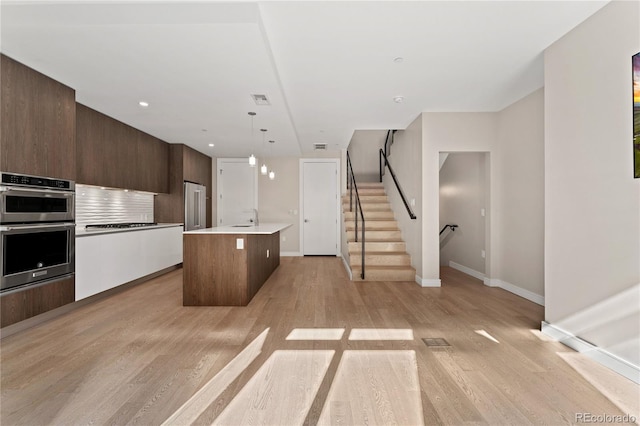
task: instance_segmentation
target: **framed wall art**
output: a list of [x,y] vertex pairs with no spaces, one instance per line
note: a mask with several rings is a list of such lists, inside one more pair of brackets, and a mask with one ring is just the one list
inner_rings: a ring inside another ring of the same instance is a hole
[[636,53],[632,58],[633,89],[633,147],[634,169],[634,178],[640,178],[640,53]]

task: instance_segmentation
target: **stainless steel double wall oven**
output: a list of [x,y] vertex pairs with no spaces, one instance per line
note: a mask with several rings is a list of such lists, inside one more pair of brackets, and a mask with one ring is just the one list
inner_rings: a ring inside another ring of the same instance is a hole
[[1,172],[0,199],[0,291],[4,292],[29,285],[42,284],[68,277],[75,272],[75,185],[74,181]]

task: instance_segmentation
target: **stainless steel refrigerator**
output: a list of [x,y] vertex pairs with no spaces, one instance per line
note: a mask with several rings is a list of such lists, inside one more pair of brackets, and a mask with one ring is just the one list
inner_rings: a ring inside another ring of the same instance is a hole
[[202,229],[206,228],[206,188],[205,186],[189,182],[184,182],[184,194],[185,206],[184,227],[185,231]]

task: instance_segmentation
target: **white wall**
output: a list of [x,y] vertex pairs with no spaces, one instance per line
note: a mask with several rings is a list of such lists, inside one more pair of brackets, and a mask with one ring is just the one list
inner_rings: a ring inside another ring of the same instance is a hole
[[280,223],[291,223],[292,226],[280,232],[280,252],[295,253],[300,252],[299,243],[300,235],[299,212],[299,157],[276,157],[265,159],[269,169],[274,171],[276,175],[274,180],[270,180],[268,176],[258,175],[258,202],[259,220],[263,223],[271,222]]
[[422,119],[418,117],[404,130],[396,132],[392,152],[388,159],[408,200],[415,199],[415,206],[411,207],[417,218],[411,219],[397,190],[390,173],[386,173],[383,178],[384,186],[406,245],[408,253],[411,257],[412,266],[416,269],[417,277],[422,277],[422,228],[423,224],[422,213],[422,175],[421,171],[422,145]]
[[379,149],[383,148],[387,133],[387,130],[356,130],[353,134],[349,145],[348,150],[357,182],[366,181],[372,182],[379,181]]
[[[258,175],[258,208],[260,221],[264,223],[268,222],[291,223],[291,227],[281,231],[280,249],[282,253],[295,255],[300,253],[300,234],[299,165],[300,157],[268,157],[264,159],[269,168],[274,170],[276,176],[274,180],[270,180],[267,176]],[[321,151],[310,153],[301,158],[342,158],[346,151]],[[341,187],[344,188],[344,170],[340,173],[342,178]],[[259,158],[258,162],[261,166],[263,158]],[[342,162],[339,167],[344,169]]]
[[493,197],[493,213],[496,225],[493,230],[497,244],[492,253],[499,261],[494,275],[502,281],[519,287],[541,297],[537,300],[541,301],[544,293],[544,89],[539,89],[508,107],[498,113],[498,148],[493,153],[493,163],[496,179]]
[[[422,214],[423,218],[422,237],[422,277],[430,284],[439,283],[439,223],[439,152],[493,152],[497,143],[497,115],[493,113],[422,113],[422,167],[423,179],[422,194]],[[490,256],[490,251],[495,243],[493,234],[487,233],[491,237],[486,240],[487,251],[486,268],[485,272],[488,277],[492,277],[496,259]],[[493,219],[491,215],[491,200],[488,198],[486,205],[486,220],[494,227]],[[493,168],[491,168],[488,193],[493,194],[495,180]]]
[[551,46],[545,52],[545,159],[546,163],[545,220],[545,320],[638,366],[640,359],[640,179],[633,179],[632,161],[631,56],[640,50],[640,2],[615,2],[610,3]]
[[486,152],[488,156],[486,163],[485,214],[485,252],[485,283],[494,286],[500,286],[538,303],[544,304],[543,263],[544,193],[544,143],[543,90],[539,89],[501,111],[493,113],[423,113],[423,150],[422,154],[423,192],[423,277],[431,283],[439,280],[439,169],[439,152]]
[[440,264],[446,266],[453,262],[484,275],[485,271],[485,260],[481,253],[485,248],[485,231],[486,227],[485,218],[481,214],[481,209],[485,209],[485,153],[450,153],[440,172],[440,219],[439,228],[442,229],[447,224],[455,224],[459,226],[455,231],[447,230],[440,237]]

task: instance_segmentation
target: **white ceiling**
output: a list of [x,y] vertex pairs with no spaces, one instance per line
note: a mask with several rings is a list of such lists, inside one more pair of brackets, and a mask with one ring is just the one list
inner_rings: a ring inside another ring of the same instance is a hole
[[[330,148],[346,148],[355,129],[403,129],[423,111],[497,111],[543,86],[543,50],[607,3],[603,1],[316,1],[253,2],[241,1],[6,1],[1,3],[0,49],[3,53],[75,89],[77,101],[171,143],[183,143],[209,155],[222,157],[256,155],[296,156],[313,150],[313,143],[328,143]],[[250,97],[252,93],[267,94],[272,105],[258,107]],[[260,128],[267,128],[266,138],[277,141],[263,150]],[[256,111],[252,141],[249,111]],[[143,110],[138,101],[147,100],[151,105]],[[404,103],[394,103],[394,96],[404,96]]]

